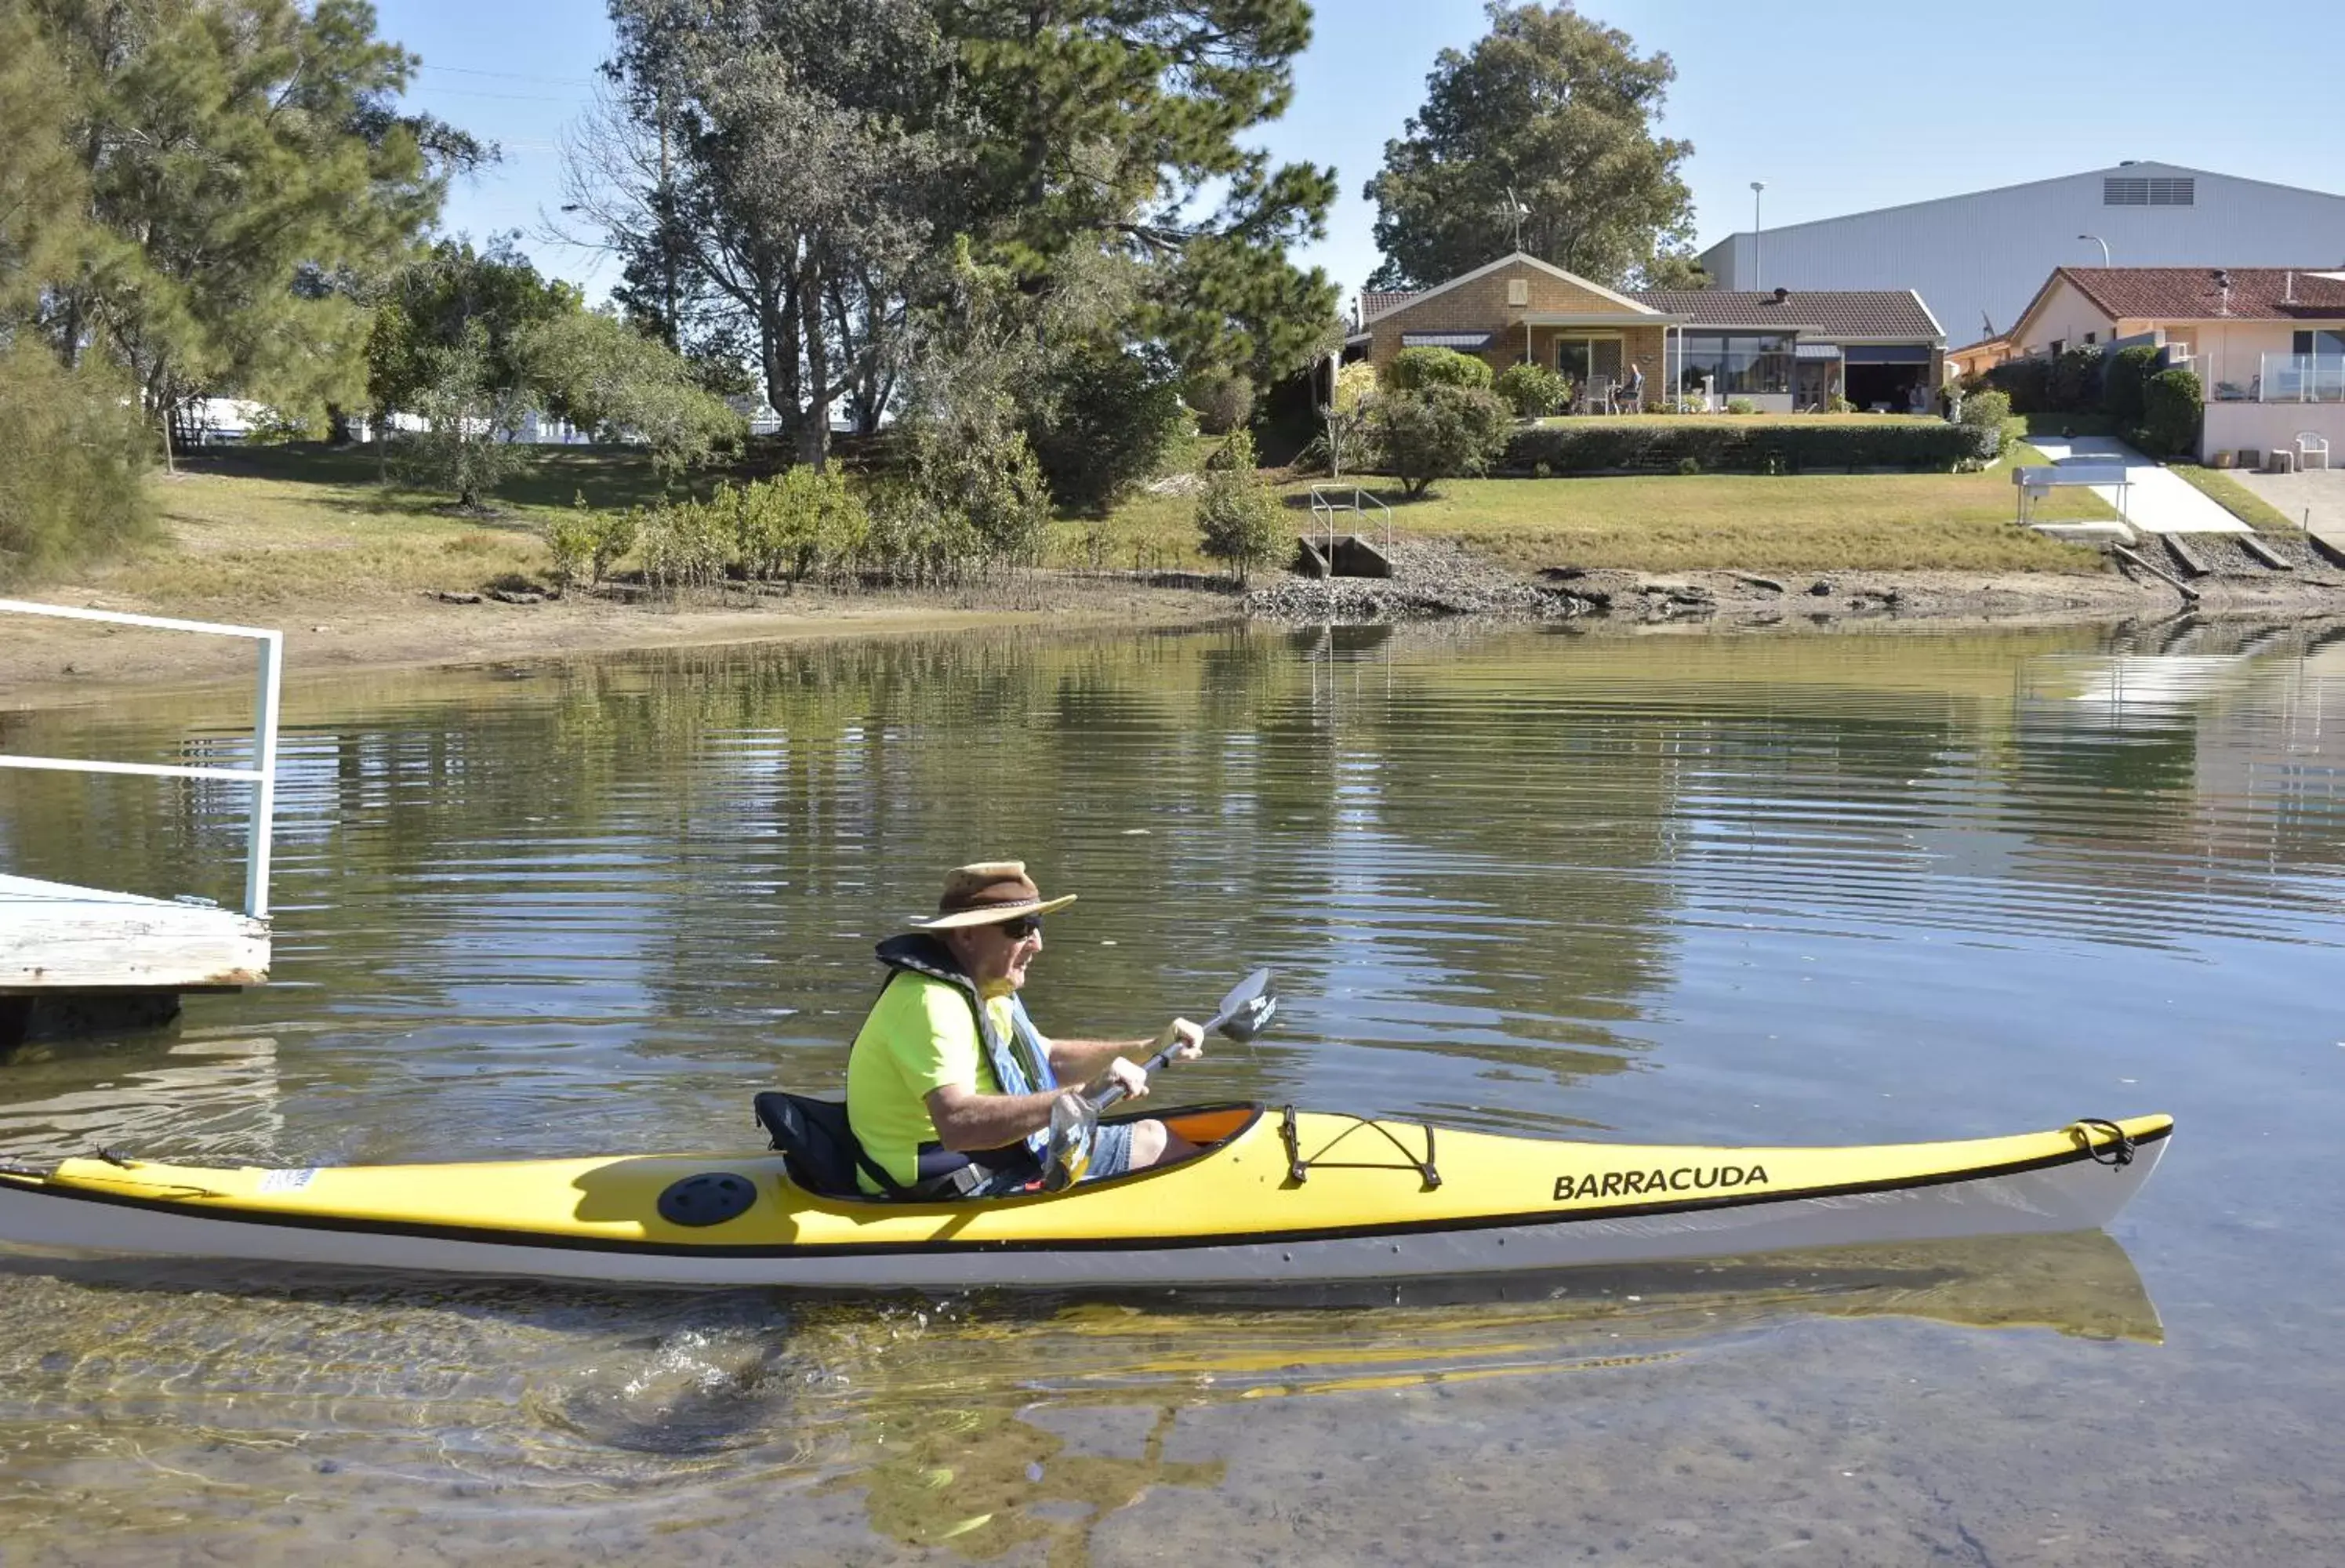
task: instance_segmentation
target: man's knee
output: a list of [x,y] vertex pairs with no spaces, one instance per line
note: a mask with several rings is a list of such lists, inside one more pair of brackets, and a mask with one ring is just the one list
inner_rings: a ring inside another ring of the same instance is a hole
[[1142,1168],[1172,1159],[1182,1158],[1195,1151],[1194,1147],[1171,1132],[1162,1122],[1151,1118],[1132,1124],[1130,1164],[1132,1169]]

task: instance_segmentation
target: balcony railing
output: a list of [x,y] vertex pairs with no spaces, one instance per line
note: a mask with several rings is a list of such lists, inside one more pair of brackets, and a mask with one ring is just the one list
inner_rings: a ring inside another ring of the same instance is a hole
[[[2284,353],[2268,353],[2260,356],[2260,370],[2251,389],[2232,391],[2230,395],[2265,403],[2345,402],[2345,356]],[[2228,383],[2218,383],[2215,390],[2218,400],[2225,400]]]

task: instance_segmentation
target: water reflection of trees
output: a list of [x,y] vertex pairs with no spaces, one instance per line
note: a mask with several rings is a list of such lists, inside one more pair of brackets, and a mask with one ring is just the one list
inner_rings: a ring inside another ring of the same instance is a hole
[[[1298,996],[1293,1033],[1225,1064],[1215,1092],[1294,1093],[1331,1043],[1454,1068],[1402,1090],[1426,1104],[1469,1106],[1492,1074],[1554,1081],[1620,1066],[1641,1043],[1650,1000],[1672,982],[1674,929],[1719,900],[1798,897],[1828,904],[1961,876],[2013,905],[2030,879],[2137,887],[2166,875],[2177,840],[2252,877],[2272,850],[2320,865],[2341,857],[2332,772],[2302,766],[2345,680],[2304,682],[2303,647],[2279,639],[2242,654],[2252,679],[2235,693],[2111,733],[2085,705],[2043,701],[2015,672],[2099,651],[2095,634],[2072,631],[1948,638],[1622,638],[1374,630],[1065,638],[1027,633],[693,650],[509,672],[469,671],[299,692],[289,715],[279,847],[280,976],[317,984],[324,1006],[435,1017],[449,1027],[506,1024],[531,1047],[600,1027],[634,1059],[726,1070],[769,1059],[777,1076],[827,1087],[876,978],[868,944],[931,901],[941,868],[985,855],[1022,854],[1046,885],[1087,895],[1050,929],[1045,1025],[1070,1033],[1132,1028],[1208,999],[1247,963],[1276,963]],[[139,781],[38,776],[6,782],[17,870],[141,887],[190,882],[241,856],[241,796]],[[188,722],[159,711],[117,726],[168,748]],[[2238,796],[2212,811],[2199,798],[2217,779]],[[46,751],[33,723],[11,744]],[[2278,754],[2289,772],[2238,761]]]

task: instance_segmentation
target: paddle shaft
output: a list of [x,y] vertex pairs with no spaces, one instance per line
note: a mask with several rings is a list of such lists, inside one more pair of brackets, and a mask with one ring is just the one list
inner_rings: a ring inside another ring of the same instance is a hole
[[[1142,1064],[1142,1070],[1152,1076],[1172,1063],[1182,1042],[1176,1040],[1174,1044],[1167,1047],[1154,1054]],[[1102,1110],[1126,1097],[1127,1091],[1121,1083],[1109,1085],[1090,1101],[1095,1110]]]
[[[1200,1039],[1224,1029],[1241,1011],[1258,1003],[1267,985],[1267,972],[1257,970],[1254,978],[1262,983],[1254,987],[1254,995],[1233,1006],[1226,1006],[1200,1028]],[[1174,1062],[1183,1042],[1177,1038],[1142,1063],[1142,1070],[1152,1076]],[[1095,1111],[1101,1110],[1126,1097],[1126,1091],[1121,1084],[1112,1084],[1089,1102]]]

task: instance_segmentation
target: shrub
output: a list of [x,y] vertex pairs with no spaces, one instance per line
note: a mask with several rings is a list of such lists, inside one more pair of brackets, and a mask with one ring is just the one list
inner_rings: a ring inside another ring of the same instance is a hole
[[1972,391],[1962,400],[1958,428],[1973,432],[1976,445],[1974,454],[1981,461],[1990,461],[1999,456],[2009,441],[2010,398],[2004,392],[1993,389]]
[[816,572],[835,573],[844,570],[863,550],[870,522],[863,503],[837,468],[818,471],[801,464],[772,481],[754,482],[745,487],[720,485],[707,506],[729,545],[729,561],[747,578],[802,580]]
[[1388,383],[1395,390],[1417,391],[1436,386],[1487,389],[1492,386],[1493,373],[1487,360],[1444,347],[1405,348],[1396,355],[1387,373]]
[[2153,456],[2182,456],[2194,454],[2198,445],[2203,400],[2202,382],[2192,370],[2172,368],[2151,376],[2144,385],[2144,420],[2137,440]]
[[[1579,422],[1517,429],[1508,440],[1501,467],[1510,472],[1528,473],[1542,463],[1559,475],[1607,472],[1794,472],[1813,469],[1902,469],[1945,471],[1978,457],[1982,437],[1977,427],[1948,424],[1783,422],[1680,425],[1658,421],[1599,425]],[[2002,432],[1989,426],[1998,444]]]
[[932,537],[939,544],[961,551],[956,561],[980,563],[987,568],[1029,564],[1037,560],[1050,519],[1048,484],[1021,431],[987,419],[969,418],[945,420],[918,420],[910,422],[907,476],[923,502],[935,515]]
[[2124,429],[2141,424],[2146,413],[2146,388],[2148,379],[2157,372],[2160,349],[2146,345],[2137,345],[2118,350],[2106,364],[2102,388],[2102,410]]
[[0,582],[17,580],[87,558],[133,540],[151,528],[152,502],[144,481],[153,441],[127,385],[91,356],[79,369],[68,371],[27,332],[0,356]]
[[1203,554],[1233,566],[1242,587],[1248,582],[1251,567],[1270,560],[1277,549],[1280,504],[1274,492],[1264,482],[1257,470],[1255,450],[1250,435],[1242,430],[1232,434],[1207,463],[1194,516]]
[[1494,389],[1512,408],[1518,418],[1535,419],[1550,415],[1564,405],[1569,386],[1559,373],[1536,362],[1526,361],[1513,365],[1497,377]]
[[686,498],[661,501],[643,514],[631,511],[628,518],[635,524],[645,578],[649,584],[673,592],[682,589],[714,586],[723,579],[733,544],[722,516],[716,508]]
[[1195,412],[1199,429],[1207,435],[1224,435],[1247,426],[1255,404],[1255,390],[1250,378],[1218,366],[1191,374],[1183,390],[1183,400]]
[[1108,343],[1073,352],[1056,365],[1026,427],[1027,439],[1058,506],[1100,518],[1158,472],[1188,422],[1170,370],[1156,355],[1130,352]]
[[1984,378],[1990,386],[2009,394],[2015,410],[2023,413],[2097,412],[2102,403],[2103,356],[2098,347],[2072,349],[2056,357],[2041,356],[2012,360],[1990,369]]
[[891,582],[938,582],[959,580],[966,564],[979,556],[979,545],[965,512],[932,507],[915,486],[899,479],[873,485],[865,495],[868,525],[862,558]]
[[1753,415],[1757,411],[1755,404],[1747,399],[1734,398],[1728,402],[1726,410],[1729,415],[1742,416]]
[[1436,479],[1480,473],[1505,450],[1513,422],[1508,405],[1494,393],[1477,388],[1437,385],[1421,390],[1398,392],[1382,399],[1374,409],[1373,430],[1386,469],[1401,479],[1407,495],[1423,494]]
[[635,511],[597,511],[589,508],[582,493],[574,493],[572,511],[555,518],[543,531],[553,561],[553,576],[558,584],[566,587],[582,581],[591,585],[601,582],[612,565],[634,547],[638,519]]

